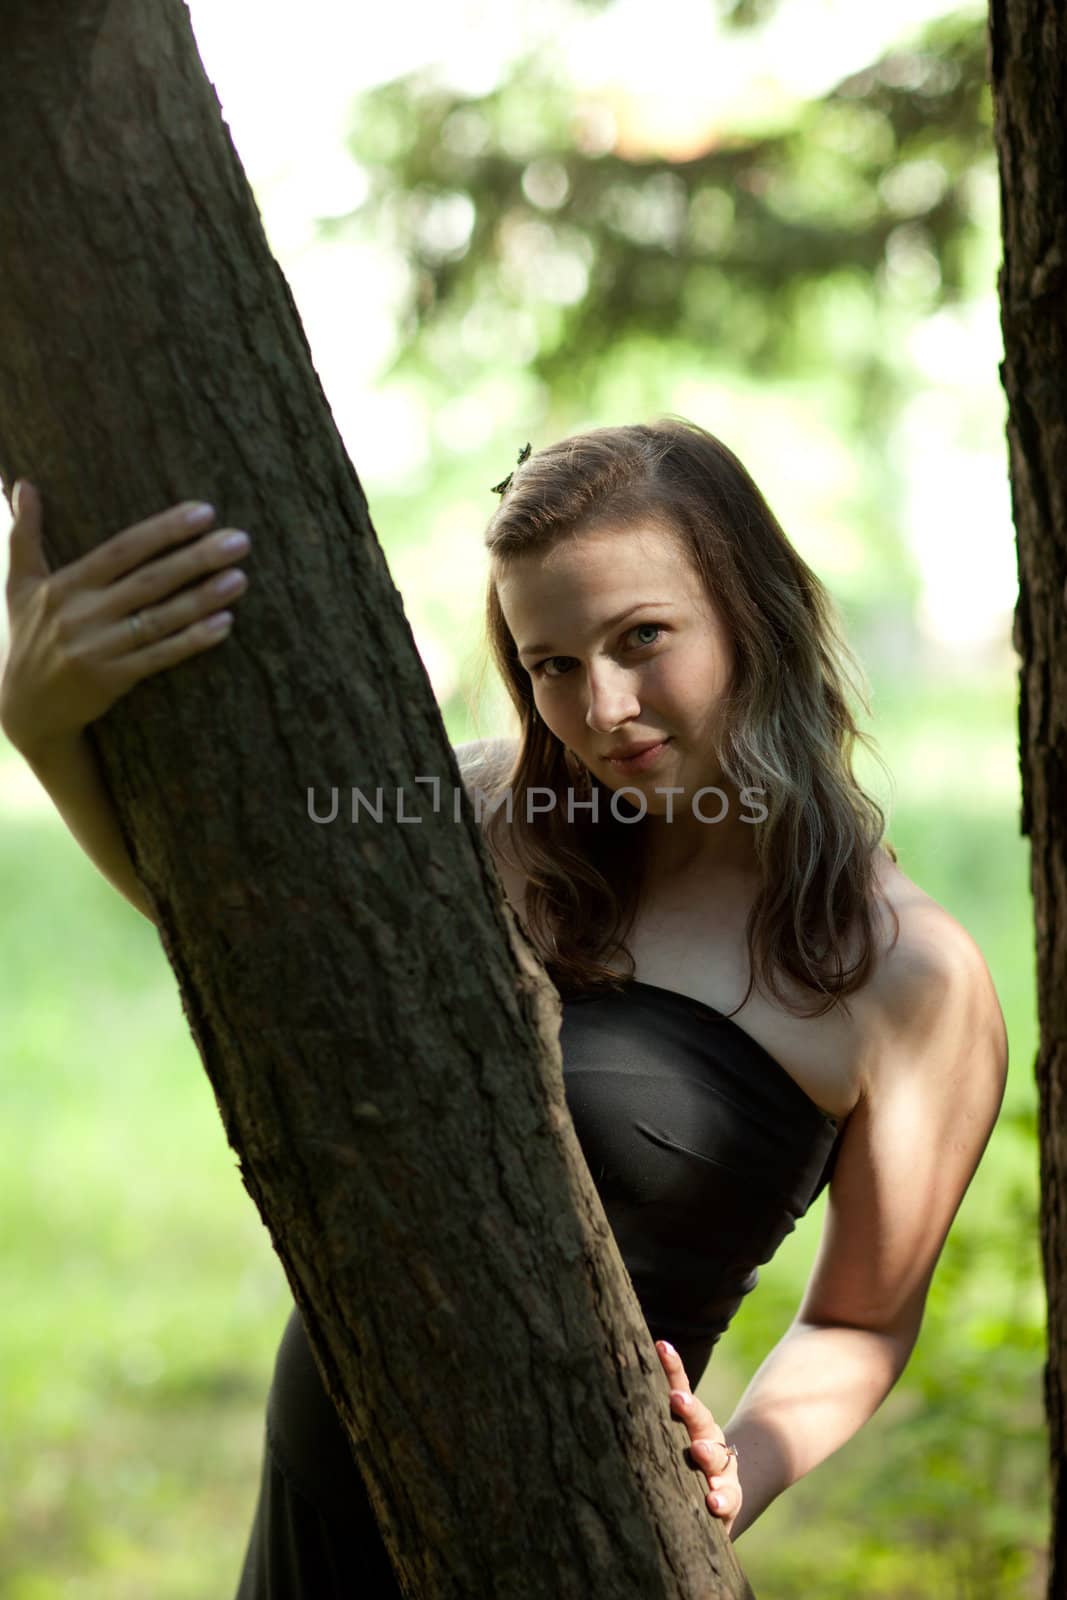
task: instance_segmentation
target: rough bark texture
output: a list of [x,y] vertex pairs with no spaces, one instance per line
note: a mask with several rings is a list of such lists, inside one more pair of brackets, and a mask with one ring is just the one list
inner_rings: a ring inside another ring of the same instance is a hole
[[1067,36],[1067,11],[1062,0],[991,0],[990,56],[999,160],[1004,255],[1000,284],[1013,508],[1018,544],[1020,591],[1015,623],[1016,646],[1021,658],[1019,731],[1023,797],[1022,831],[1031,839],[1031,878],[1035,912],[1040,1040],[1038,1060],[1042,1248],[1048,1301],[1048,1358],[1045,1372],[1052,1497],[1049,1596],[1067,1593],[1067,1516],[1063,1474],[1067,1443]]
[[[272,1234],[330,1391],[340,1406],[405,1591],[417,1596],[722,1596],[748,1593],[731,1548],[706,1510],[666,1403],[666,1383],[574,1135],[561,1084],[556,996],[507,911],[467,802],[453,821],[454,759],[355,475],[335,430],[286,284],[276,265],[179,0],[19,0],[4,7],[5,89],[0,104],[0,476],[30,476],[42,489],[50,560],[68,562],[116,529],[183,498],[210,498],[224,523],[252,530],[253,584],[225,646],[141,686],[96,727],[97,741],[136,864],[160,911],[165,946],[244,1181]],[[384,821],[310,821],[308,788],[323,806],[330,785],[384,792]],[[416,776],[443,778],[441,809]]]

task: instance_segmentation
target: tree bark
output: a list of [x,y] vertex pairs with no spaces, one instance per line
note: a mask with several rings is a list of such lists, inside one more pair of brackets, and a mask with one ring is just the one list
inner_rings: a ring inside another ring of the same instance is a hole
[[[160,915],[163,942],[245,1183],[273,1237],[325,1380],[345,1422],[401,1584],[412,1595],[716,1597],[750,1592],[683,1456],[659,1364],[576,1138],[562,1090],[556,994],[509,912],[465,796],[453,818],[458,771],[354,472],[332,422],[287,284],[273,259],[180,0],[13,0],[5,9],[5,92],[0,101],[0,145],[8,178],[0,194],[0,477],[29,476],[42,490],[52,565],[72,560],[118,528],[183,498],[211,499],[222,521],[254,533],[253,583],[226,645],[141,685],[93,729],[132,856]],[[382,802],[382,822],[350,821],[351,788]],[[335,822],[312,821],[308,790],[321,816],[333,785],[342,792]]]
[[1048,1350],[1044,1384],[1049,1431],[1052,1517],[1048,1594],[1060,1597],[1067,1587],[1067,1512],[1063,1475],[1067,1444],[1067,587],[1067,40],[1067,10],[1061,0],[990,0],[990,52],[1004,247],[1000,292],[1013,512],[1017,535],[1020,587],[1014,634],[1020,663],[1019,741],[1022,777],[1022,832],[1031,839],[1031,878],[1036,928],[1039,1047],[1036,1068],[1038,1082],[1042,1252],[1048,1304]]

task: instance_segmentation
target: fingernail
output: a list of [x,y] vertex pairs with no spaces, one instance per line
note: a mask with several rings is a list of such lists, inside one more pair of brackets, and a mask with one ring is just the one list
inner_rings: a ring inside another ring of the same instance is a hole
[[684,1408],[688,1407],[690,1403],[690,1396],[684,1392],[680,1391],[671,1391],[670,1398],[677,1404]]
[[677,1356],[677,1352],[673,1346],[667,1341],[662,1341],[662,1345],[665,1350],[670,1356],[675,1357]]
[[19,514],[20,502],[22,490],[22,480],[17,480],[13,488],[12,499],[12,506],[16,516]]
[[247,582],[246,576],[237,569],[229,569],[216,580],[214,586],[214,595],[219,596],[227,596],[235,594],[244,588]]
[[186,509],[183,515],[183,521],[188,526],[197,526],[213,518],[215,514],[215,509],[210,503],[199,503]]
[[250,548],[250,539],[248,534],[239,530],[231,533],[222,539],[219,544],[219,550],[226,554],[242,554]]
[[717,1494],[713,1494],[709,1496],[709,1503],[717,1510],[722,1508],[723,1502],[722,1496]]

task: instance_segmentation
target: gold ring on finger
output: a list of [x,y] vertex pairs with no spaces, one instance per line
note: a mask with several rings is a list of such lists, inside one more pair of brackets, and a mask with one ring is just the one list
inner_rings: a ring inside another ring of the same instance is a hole
[[133,614],[127,619],[133,636],[133,641],[136,646],[144,642],[146,635],[144,617],[142,611]]
[[739,1461],[739,1453],[737,1447],[731,1444],[727,1444],[725,1440],[719,1442],[726,1452],[727,1458],[727,1465],[731,1456],[735,1461]]

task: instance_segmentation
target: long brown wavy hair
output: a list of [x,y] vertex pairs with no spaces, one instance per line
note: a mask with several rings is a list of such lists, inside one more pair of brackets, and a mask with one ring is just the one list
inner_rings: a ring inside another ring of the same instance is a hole
[[[759,788],[768,814],[753,835],[761,885],[746,926],[751,975],[742,1006],[757,980],[795,1015],[821,1016],[864,984],[875,962],[876,855],[881,849],[895,862],[880,805],[862,789],[851,768],[857,738],[881,761],[873,742],[857,725],[850,708],[850,691],[870,716],[864,678],[843,636],[832,600],[818,578],[797,554],[743,464],[718,438],[686,419],[669,416],[650,424],[597,428],[539,450],[516,469],[485,532],[490,561],[486,613],[489,650],[519,718],[519,745],[510,773],[498,773],[486,829],[489,843],[525,875],[528,932],[560,992],[624,986],[627,980],[605,964],[620,955],[634,965],[626,943],[641,898],[647,821],[617,819],[608,806],[613,794],[550,732],[535,710],[532,680],[521,664],[498,598],[497,581],[512,558],[546,553],[559,539],[586,531],[654,525],[677,533],[727,625],[734,647],[736,669],[717,755],[724,777],[738,789]],[[561,804],[568,789],[587,799],[599,788],[597,822],[586,808],[568,820]],[[550,812],[527,807],[527,791],[551,789],[558,801]],[[783,972],[814,995],[809,1007],[791,1000],[781,984]],[[511,805],[499,803],[506,786]]]

